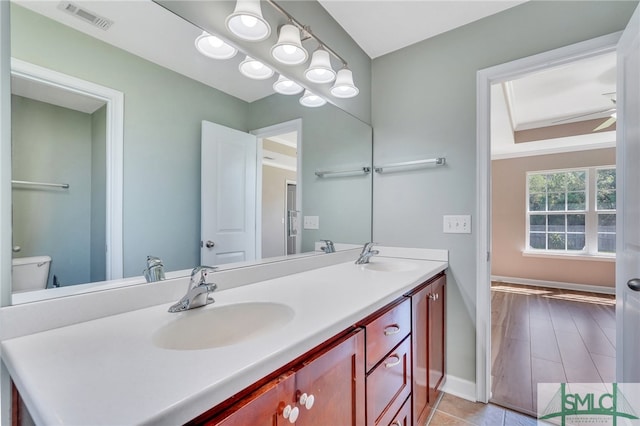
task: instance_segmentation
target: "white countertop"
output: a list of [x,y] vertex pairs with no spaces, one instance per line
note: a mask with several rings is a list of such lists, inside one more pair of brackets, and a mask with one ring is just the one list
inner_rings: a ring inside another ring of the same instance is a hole
[[[294,310],[294,318],[282,327],[252,339],[229,346],[203,350],[167,350],[154,346],[151,337],[155,330],[170,322],[198,310],[177,314],[167,313],[169,303],[3,341],[2,356],[36,424],[97,425],[163,424],[172,425],[184,423],[202,413],[399,297],[417,285],[447,268],[447,261],[392,259],[379,256],[372,259],[371,263],[400,261],[414,265],[415,269],[398,272],[373,271],[348,262],[216,292],[215,303],[199,309],[209,309],[240,302],[275,302],[285,304]],[[211,331],[224,328],[226,324],[211,324]]]

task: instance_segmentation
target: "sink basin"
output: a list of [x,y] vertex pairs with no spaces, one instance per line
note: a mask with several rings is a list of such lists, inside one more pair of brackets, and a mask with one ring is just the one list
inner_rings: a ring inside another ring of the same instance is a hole
[[152,337],[153,344],[159,348],[178,350],[197,350],[228,346],[252,339],[285,325],[294,318],[294,311],[288,306],[283,304],[263,302],[248,302],[219,306],[214,305],[189,311],[182,313],[176,318],[155,331]]
[[417,269],[418,267],[416,264],[400,260],[394,259],[373,259],[367,264],[361,265],[363,269],[372,271],[381,272],[405,272]]

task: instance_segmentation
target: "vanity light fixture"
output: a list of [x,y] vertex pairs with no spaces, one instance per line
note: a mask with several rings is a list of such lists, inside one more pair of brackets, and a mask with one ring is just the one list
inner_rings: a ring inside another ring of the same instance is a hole
[[286,65],[297,65],[305,62],[308,58],[308,54],[301,42],[300,29],[291,22],[280,27],[278,41],[271,49],[271,55],[278,61]]
[[305,72],[305,78],[314,83],[331,83],[336,77],[336,72],[332,69],[329,54],[322,45],[313,53],[310,65]]
[[305,90],[304,95],[300,98],[299,103],[304,106],[309,107],[319,107],[324,105],[327,101],[323,98],[319,96],[314,94],[308,90]]
[[237,49],[228,44],[216,36],[203,31],[201,35],[196,38],[195,42],[195,46],[199,52],[205,56],[215,59],[229,59],[233,57],[237,54]]
[[272,69],[261,62],[247,55],[245,59],[240,63],[239,68],[240,72],[247,77],[252,79],[261,80],[267,79],[273,76],[274,72]]
[[339,70],[337,74],[336,80],[333,86],[330,91],[333,96],[340,98],[348,98],[355,97],[359,93],[359,89],[354,85],[352,71],[345,67]]
[[273,89],[278,93],[286,95],[293,95],[301,93],[305,89],[295,82],[287,78],[282,75],[280,75],[277,81],[273,84]]
[[225,23],[228,30],[241,39],[249,41],[261,41],[267,39],[271,33],[271,28],[268,22],[263,18],[261,9],[260,0],[237,0],[234,12],[227,17]]

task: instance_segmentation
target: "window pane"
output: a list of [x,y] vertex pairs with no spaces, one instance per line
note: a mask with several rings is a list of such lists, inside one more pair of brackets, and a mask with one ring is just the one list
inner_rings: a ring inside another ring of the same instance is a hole
[[567,173],[567,191],[586,191],[586,171],[575,171]]
[[608,253],[615,253],[616,243],[616,234],[598,234],[598,251]]
[[531,248],[536,249],[546,249],[546,234],[542,233],[530,233],[530,244]]
[[530,231],[535,231],[542,232],[546,231],[546,216],[544,215],[531,215],[530,218]]
[[565,211],[565,193],[550,193],[548,196],[549,205],[548,208],[549,211]]
[[602,232],[615,233],[616,231],[616,214],[598,214],[598,232]]
[[586,196],[585,192],[571,192],[567,194],[567,210],[586,210]]
[[548,234],[548,249],[551,250],[565,250],[565,234],[551,233]]
[[564,233],[566,231],[565,224],[565,215],[549,215],[548,218],[548,222],[549,232],[560,232]]
[[554,173],[547,175],[547,183],[549,192],[566,192],[566,173]]
[[584,250],[585,246],[585,234],[568,234],[567,237],[567,250],[575,250],[579,251]]
[[601,169],[597,171],[597,186],[598,190],[616,190],[616,169]]
[[532,193],[536,192],[541,193],[546,193],[546,175],[534,174],[529,176],[529,192]]
[[585,215],[578,215],[572,214],[574,215],[567,215],[567,232],[578,232],[585,233]]
[[603,191],[598,191],[597,196],[597,210],[616,210],[616,194],[615,190],[601,190]]
[[546,198],[545,194],[530,194],[529,199],[529,211],[545,211],[546,209]]

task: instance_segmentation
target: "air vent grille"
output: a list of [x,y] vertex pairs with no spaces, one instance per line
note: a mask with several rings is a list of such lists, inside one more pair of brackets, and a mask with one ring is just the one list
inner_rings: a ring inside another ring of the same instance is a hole
[[71,2],[65,1],[59,2],[58,9],[59,9],[68,13],[96,27],[106,31],[110,28],[114,21],[112,21],[99,15]]

